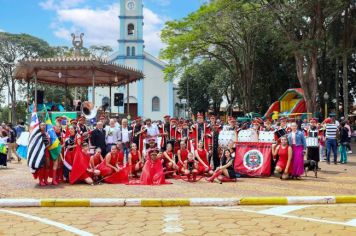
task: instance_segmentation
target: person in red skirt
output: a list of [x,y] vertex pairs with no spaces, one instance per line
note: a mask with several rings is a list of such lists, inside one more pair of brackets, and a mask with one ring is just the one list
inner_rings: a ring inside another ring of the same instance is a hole
[[[180,144],[180,148],[177,152],[178,160],[178,169],[179,173],[184,173],[185,170],[184,165],[185,167],[184,163],[187,159],[188,155],[189,152],[187,148],[186,143],[185,141],[181,141]],[[194,158],[194,155],[193,156]]]
[[161,160],[163,157],[162,153],[159,152],[158,149],[150,149],[148,153],[148,156],[144,165],[140,179],[140,184],[143,185],[155,185],[166,184],[165,177]]
[[169,175],[170,177],[172,172],[176,172],[177,169],[178,171],[178,167],[175,162],[174,158],[173,147],[172,143],[168,142],[166,147],[166,151],[163,152],[163,164],[165,171],[170,173]]
[[65,141],[65,147],[63,165],[64,163],[64,176],[66,181],[69,181],[69,174],[72,169],[73,161],[74,160],[75,148],[78,146],[76,145],[80,145],[80,140],[79,135],[77,135],[74,127],[73,126],[69,126],[68,128],[69,134]]
[[109,183],[115,184],[118,183],[127,183],[128,181],[128,173],[127,169],[124,164],[124,153],[118,149],[119,148],[117,147],[122,145],[120,144],[116,145],[111,146],[111,152],[110,152],[106,155],[105,160],[97,167],[100,171],[100,175],[104,178],[104,182]]
[[97,177],[100,173],[99,169],[92,172],[90,172],[90,161],[89,146],[87,143],[83,143],[82,148],[78,147],[76,148],[72,167],[72,170],[70,174],[70,184],[74,184],[83,181],[88,184],[90,185],[94,185],[94,182],[91,176],[96,175]]
[[198,162],[195,160],[194,155],[193,153],[189,153],[187,156],[187,158],[184,162],[184,170],[183,168],[184,173],[187,177],[189,182],[192,180],[194,183],[196,180],[196,179],[198,172]]
[[195,157],[198,161],[198,174],[203,174],[207,173],[211,175],[213,172],[211,167],[208,161],[208,152],[205,148],[204,150],[204,143],[205,142],[201,141],[198,143],[198,147],[196,151],[195,149]]
[[220,167],[217,168],[211,177],[207,179],[210,182],[214,182],[215,179],[217,179],[219,183],[226,182],[235,182],[236,180],[236,174],[234,168],[234,159],[231,155],[230,151],[228,149],[226,150],[225,150],[223,155],[221,159]]
[[131,169],[131,173],[135,176],[133,177],[138,177],[138,172],[142,170],[143,164],[143,163],[142,159],[141,154],[137,148],[137,145],[134,143],[131,144],[131,149],[128,156],[129,160],[128,158],[129,165]]
[[[98,167],[104,160],[101,154],[101,147],[100,149],[99,147],[95,149],[95,154],[90,157],[89,168],[89,172],[93,174],[94,175],[93,178],[94,180],[97,179],[97,176],[100,175],[100,169],[99,171]],[[94,173],[98,173],[99,174],[94,174]]]
[[273,156],[277,156],[277,154],[279,158],[274,171],[275,174],[278,175],[282,174],[281,178],[283,179],[287,179],[289,175],[292,156],[292,149],[288,144],[288,140],[286,136],[282,136],[280,139],[280,144],[276,146],[273,146],[272,150],[272,154]]

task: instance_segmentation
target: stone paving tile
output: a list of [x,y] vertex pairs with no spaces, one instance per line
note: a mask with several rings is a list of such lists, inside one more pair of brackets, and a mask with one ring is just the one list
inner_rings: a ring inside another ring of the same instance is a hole
[[[45,218],[71,226],[98,235],[262,235],[356,235],[356,227],[350,227],[341,225],[329,224],[272,216],[261,215],[254,213],[238,211],[229,211],[224,209],[206,208],[201,208],[197,207],[195,208],[12,208],[9,210],[20,212]],[[45,235],[64,235],[62,229],[31,220],[26,219],[17,216],[0,213],[0,235],[13,235],[20,234],[21,236],[34,234]],[[307,211],[314,213],[313,217],[324,216],[325,212],[337,212],[332,216],[345,215],[356,210],[354,208],[347,209],[343,204],[339,207],[323,205],[311,208]],[[300,210],[296,214],[306,217],[310,217],[308,212]],[[173,214],[178,215],[177,222],[168,216]],[[169,225],[178,231],[170,232]],[[244,209],[252,210],[254,208],[246,207],[240,207]],[[332,220],[340,220],[343,218],[336,218]],[[292,214],[296,215],[294,211],[288,214]],[[66,235],[71,235],[65,231]]]
[[293,211],[293,212],[289,214],[291,215],[314,218],[322,219],[335,221],[346,222],[351,220],[356,219],[356,205],[350,205],[348,204],[344,205],[334,205],[330,206],[320,209],[322,207],[318,206],[308,207],[297,211]]
[[[0,198],[20,197],[25,198],[51,198],[55,197],[66,198],[94,198],[109,197],[107,198],[120,197],[161,197],[165,198],[176,197],[230,197],[253,196],[288,196],[293,195],[297,196],[312,195],[339,195],[356,194],[356,187],[355,183],[356,173],[356,155],[352,155],[349,159],[350,163],[346,165],[327,165],[324,161],[320,165],[322,171],[318,174],[319,178],[307,177],[300,181],[281,181],[280,179],[272,177],[268,178],[243,178],[238,180],[237,183],[225,183],[221,185],[208,183],[203,180],[193,184],[178,180],[171,180],[173,184],[169,185],[155,186],[121,185],[113,185],[105,184],[94,186],[90,186],[83,184],[72,185],[66,184],[62,184],[57,187],[53,186],[49,186],[42,188],[38,187],[37,183],[32,177],[25,163],[19,164],[14,164],[10,163],[8,169],[0,169],[0,175],[2,180],[0,184],[0,189],[6,189],[6,191],[0,191]],[[209,191],[206,190],[208,186]]]

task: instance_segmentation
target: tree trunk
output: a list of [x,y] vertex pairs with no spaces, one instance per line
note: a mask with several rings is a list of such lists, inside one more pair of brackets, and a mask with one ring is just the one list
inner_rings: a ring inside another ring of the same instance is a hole
[[335,75],[335,92],[336,106],[335,111],[337,120],[339,117],[339,57],[336,58]]
[[11,100],[12,106],[11,110],[12,114],[11,118],[11,122],[14,124],[17,118],[16,115],[16,84],[14,78],[10,78],[12,79],[12,93]]
[[347,55],[346,50],[343,54],[343,99],[344,103],[343,104],[344,118],[347,119],[348,117],[348,104],[349,106],[348,97],[349,93],[348,86],[348,76],[347,59]]
[[348,54],[347,53],[349,39],[349,35],[348,33],[349,29],[348,16],[349,18],[348,9],[348,5],[345,10],[344,17],[344,28],[343,47],[343,53],[342,57],[343,63],[343,99],[344,103],[343,104],[344,118],[347,119],[348,117],[348,108],[349,104],[348,99],[349,92],[348,87],[348,71],[347,58]]
[[308,60],[309,64],[307,65],[307,69],[305,73],[304,70],[304,63],[305,63],[303,55],[296,53],[295,54],[297,76],[304,93],[304,98],[306,102],[306,104],[307,112],[314,116],[317,111],[317,78],[316,74],[317,64],[317,50],[313,50],[315,51],[310,55],[310,60]]

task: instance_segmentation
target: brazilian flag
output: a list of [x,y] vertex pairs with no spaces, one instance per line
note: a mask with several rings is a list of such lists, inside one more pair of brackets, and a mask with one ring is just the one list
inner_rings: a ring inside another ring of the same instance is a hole
[[51,120],[47,111],[46,112],[45,120],[46,126],[46,130],[50,138],[50,142],[49,151],[51,156],[53,160],[58,160],[56,159],[60,156],[62,148],[60,144],[60,142],[56,134],[52,124]]

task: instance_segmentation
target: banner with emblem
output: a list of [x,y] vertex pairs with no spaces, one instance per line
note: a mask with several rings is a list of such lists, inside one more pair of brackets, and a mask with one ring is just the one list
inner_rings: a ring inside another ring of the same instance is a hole
[[243,176],[256,177],[261,177],[270,176],[271,172],[271,143],[266,143],[246,142],[244,143],[237,143],[236,148],[235,160],[234,167],[236,172]]

